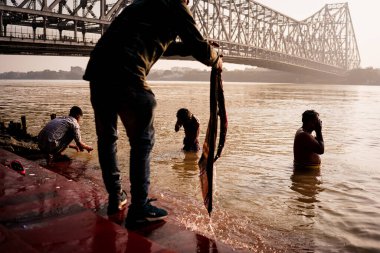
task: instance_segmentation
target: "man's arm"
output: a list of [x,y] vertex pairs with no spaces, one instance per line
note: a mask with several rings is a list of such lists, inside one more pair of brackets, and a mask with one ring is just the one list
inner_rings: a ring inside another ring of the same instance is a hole
[[322,121],[320,120],[318,120],[318,123],[315,130],[316,132],[316,137],[315,139],[318,143],[319,148],[316,150],[320,151],[315,153],[322,154],[324,153],[324,142],[322,132]]
[[80,151],[80,150],[78,146],[73,144],[69,144],[69,146],[67,147],[74,149],[78,152]]
[[320,154],[323,154],[324,152],[324,143],[323,139],[322,132],[318,133],[317,132],[315,140],[317,141],[319,145],[319,149],[316,151],[320,151],[316,153]]
[[181,57],[191,56],[191,50],[182,42],[174,42],[172,43],[171,43],[164,53],[164,56],[183,56]]
[[82,142],[80,144],[81,151],[86,150],[88,152],[90,152],[94,149],[92,147]]
[[205,40],[201,34],[196,26],[195,22],[189,9],[184,1],[174,0],[165,0],[168,6],[172,13],[173,18],[173,22],[175,29],[182,41],[190,51],[191,54],[194,58],[208,66],[212,66],[216,67],[221,70],[222,66],[222,61],[218,54],[210,44],[207,40]]
[[315,137],[309,133],[303,132],[301,135],[301,142],[303,143],[302,147],[303,146],[312,152],[318,154],[323,154],[324,152],[324,144],[323,140],[322,133],[317,134],[317,137]]
[[90,152],[94,149],[92,147],[82,142],[78,142],[80,143],[76,143],[76,145],[72,144],[69,145],[69,148],[73,148],[74,149],[78,152],[80,151],[83,152],[85,150],[89,152]]
[[69,145],[70,148],[73,148],[82,152],[82,151],[86,150],[86,151],[90,152],[94,149],[92,147],[88,145],[81,141],[81,134],[79,126],[78,122],[74,123],[72,127],[73,127],[74,135],[74,140],[76,144],[76,147],[74,147]]
[[182,124],[178,119],[175,125],[175,132],[178,132],[182,125]]

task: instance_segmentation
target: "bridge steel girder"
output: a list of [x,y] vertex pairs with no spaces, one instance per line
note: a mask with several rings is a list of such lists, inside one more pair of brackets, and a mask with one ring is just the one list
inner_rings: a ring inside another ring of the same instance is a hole
[[307,19],[299,21],[285,15],[254,1],[240,0],[197,0],[191,9],[203,35],[219,44],[221,53],[234,58],[239,57],[244,61],[255,62],[258,66],[267,67],[268,62],[276,62],[280,65],[300,66],[301,68],[312,69],[319,71],[340,74],[360,66],[360,56],[349,10],[348,4],[329,4]]
[[[360,56],[349,10],[348,4],[329,4],[308,18],[298,21],[252,0],[193,0],[190,6],[194,17],[202,34],[209,40],[217,42],[220,46],[219,50],[224,56],[224,61],[234,63],[291,71],[302,71],[340,75],[351,69],[358,68],[360,64]],[[107,0],[114,2],[110,3],[105,0],[0,0],[0,54],[33,54],[87,56],[96,42],[112,21],[124,7],[133,2],[133,0]]]

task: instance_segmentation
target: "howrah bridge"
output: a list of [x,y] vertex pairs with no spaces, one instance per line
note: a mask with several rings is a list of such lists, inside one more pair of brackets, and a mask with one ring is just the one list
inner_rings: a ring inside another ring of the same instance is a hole
[[[347,71],[360,67],[360,56],[351,17],[348,3],[327,4],[314,14],[303,20],[297,20],[252,0],[192,0],[189,5],[201,33],[209,40],[220,44],[219,50],[224,55],[224,62],[249,65],[279,70],[338,75],[344,75]],[[88,56],[97,41],[112,21],[121,11],[125,6],[131,4],[132,0],[0,0],[0,54],[39,55]]]

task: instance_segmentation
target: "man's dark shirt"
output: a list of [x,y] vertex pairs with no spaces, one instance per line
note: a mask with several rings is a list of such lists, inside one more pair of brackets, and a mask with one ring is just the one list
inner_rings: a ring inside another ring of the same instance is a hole
[[[195,22],[186,4],[181,0],[135,0],[133,3],[126,7],[112,23],[98,42],[91,54],[89,62],[83,78],[89,81],[105,81],[109,83],[123,84],[125,81],[132,82],[145,86],[146,77],[152,66],[164,53],[168,56],[173,55],[177,55],[186,56],[191,55],[201,62],[209,66],[215,63],[217,59],[217,53],[202,36],[196,27]],[[175,42],[178,35],[182,42]]]

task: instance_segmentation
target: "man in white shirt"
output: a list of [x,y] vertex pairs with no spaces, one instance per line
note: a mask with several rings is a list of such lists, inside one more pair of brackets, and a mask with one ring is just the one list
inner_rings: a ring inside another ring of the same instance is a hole
[[[75,149],[78,151],[83,151],[85,150],[89,152],[94,149],[81,141],[80,127],[79,123],[83,115],[81,108],[77,106],[73,106],[70,111],[69,116],[58,117],[48,122],[45,126],[40,132],[38,136],[38,144],[41,151],[46,154],[47,160],[48,165],[53,161],[58,161],[67,160],[69,157],[62,155],[62,153],[67,147]],[[70,144],[74,140],[76,144]]]

